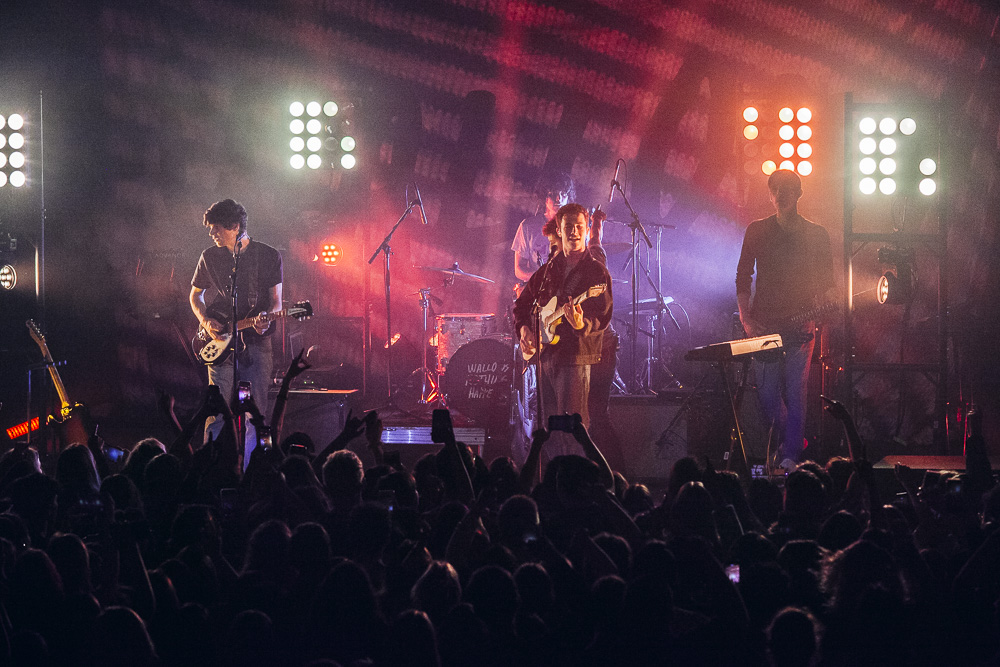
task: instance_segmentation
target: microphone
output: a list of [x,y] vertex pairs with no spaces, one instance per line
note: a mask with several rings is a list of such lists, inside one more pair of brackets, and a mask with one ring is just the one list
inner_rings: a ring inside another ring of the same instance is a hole
[[416,183],[414,183],[414,188],[416,195],[416,203],[419,209],[421,220],[423,225],[427,225],[428,221],[420,193]]
[[616,162],[616,168],[613,179],[612,179],[609,192],[609,196],[608,200],[610,204],[613,200],[613,196],[615,191],[615,186],[618,185],[618,179],[621,163],[621,159]]

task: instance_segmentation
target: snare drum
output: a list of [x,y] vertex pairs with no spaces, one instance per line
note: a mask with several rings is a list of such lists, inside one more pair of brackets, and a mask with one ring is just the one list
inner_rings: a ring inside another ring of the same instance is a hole
[[447,370],[442,379],[441,387],[449,405],[480,424],[497,425],[507,423],[510,416],[510,397],[513,380],[514,367],[513,346],[488,338],[470,342],[462,347],[451,359]]
[[463,346],[475,340],[481,339],[493,334],[496,329],[496,319],[494,314],[456,313],[447,313],[436,316],[436,328],[438,372],[444,373],[452,356]]

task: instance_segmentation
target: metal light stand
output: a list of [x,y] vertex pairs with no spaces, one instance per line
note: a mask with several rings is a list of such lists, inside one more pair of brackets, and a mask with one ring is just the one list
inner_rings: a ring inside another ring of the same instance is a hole
[[237,282],[240,259],[242,255],[241,242],[246,233],[245,231],[237,236],[233,252],[233,269],[231,275],[231,328],[230,332],[232,349],[233,369],[230,401],[230,405],[237,421],[238,435],[238,446],[245,450],[246,432],[246,426],[245,413],[238,409],[240,404],[238,387],[240,379],[239,370],[238,310],[237,303],[238,296],[237,291]]
[[381,252],[384,256],[384,280],[387,328],[387,376],[388,406],[394,406],[394,400],[392,384],[392,331],[391,308],[391,283],[390,260],[391,250],[390,243],[393,235],[402,222],[409,216],[417,202],[408,202],[407,207],[369,259],[367,264],[372,264]]

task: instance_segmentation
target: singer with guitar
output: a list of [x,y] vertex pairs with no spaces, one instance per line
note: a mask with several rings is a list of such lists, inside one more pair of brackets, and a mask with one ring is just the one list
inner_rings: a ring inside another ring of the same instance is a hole
[[[751,223],[746,230],[736,274],[736,288],[740,319],[747,336],[753,337],[776,333],[781,334],[785,353],[779,360],[755,360],[756,383],[762,407],[782,440],[777,460],[786,473],[795,468],[804,448],[804,432],[809,368],[815,342],[815,321],[797,316],[834,297],[835,290],[832,253],[828,233],[825,228],[802,217],[797,210],[797,203],[802,195],[801,179],[794,171],[777,169],[768,179],[769,196],[777,214]],[[756,279],[751,302],[751,287],[756,269]]]
[[[247,212],[243,206],[230,198],[215,203],[205,212],[203,222],[214,244],[202,253],[192,279],[190,305],[202,329],[215,341],[232,332],[232,314],[231,281],[238,251],[237,292],[237,313],[240,318],[254,317],[253,326],[245,329],[232,344],[237,347],[239,380],[250,381],[254,400],[263,412],[267,413],[268,390],[273,378],[273,367],[270,314],[280,312],[282,305],[282,258],[276,249],[250,238],[247,233]],[[209,383],[219,385],[223,397],[230,402],[233,397],[233,354],[224,362],[208,366]],[[210,418],[205,427],[214,431],[215,419]]]
[[[600,362],[604,331],[610,322],[612,311],[611,280],[607,270],[588,250],[588,220],[586,208],[571,202],[557,211],[559,250],[551,259],[531,276],[514,305],[515,330],[519,333],[522,353],[526,356],[540,355],[541,369],[541,387],[546,421],[549,415],[580,414],[585,425],[589,424],[588,401],[591,365]],[[538,351],[535,341],[535,305],[543,312],[543,323],[549,323],[542,335],[543,347]],[[554,443],[564,451],[553,453],[569,453],[575,444],[564,437],[562,443]]]

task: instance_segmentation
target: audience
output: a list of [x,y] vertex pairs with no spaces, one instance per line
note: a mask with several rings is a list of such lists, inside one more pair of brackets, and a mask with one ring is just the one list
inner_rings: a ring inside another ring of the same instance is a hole
[[[35,451],[17,443],[0,461],[0,665],[311,665],[423,667],[545,665],[983,665],[1000,663],[1000,492],[988,468],[961,474],[932,470],[919,483],[905,466],[894,471],[902,492],[885,502],[869,461],[834,458],[825,467],[808,461],[782,479],[746,479],[685,458],[676,464],[661,496],[614,473],[582,427],[575,432],[582,456],[546,457],[547,432],[538,431],[523,469],[507,457],[482,462],[451,434],[437,454],[424,455],[410,472],[381,451],[379,416],[349,417],[342,433],[318,453],[307,433],[295,433],[276,449],[255,448],[244,472],[232,427],[202,445],[200,439],[211,396],[178,435],[164,428],[171,446],[151,437],[133,445],[125,461],[110,461],[99,438],[66,447],[50,467]],[[262,421],[259,410],[246,404],[235,411]],[[830,410],[847,425],[846,410]]]

